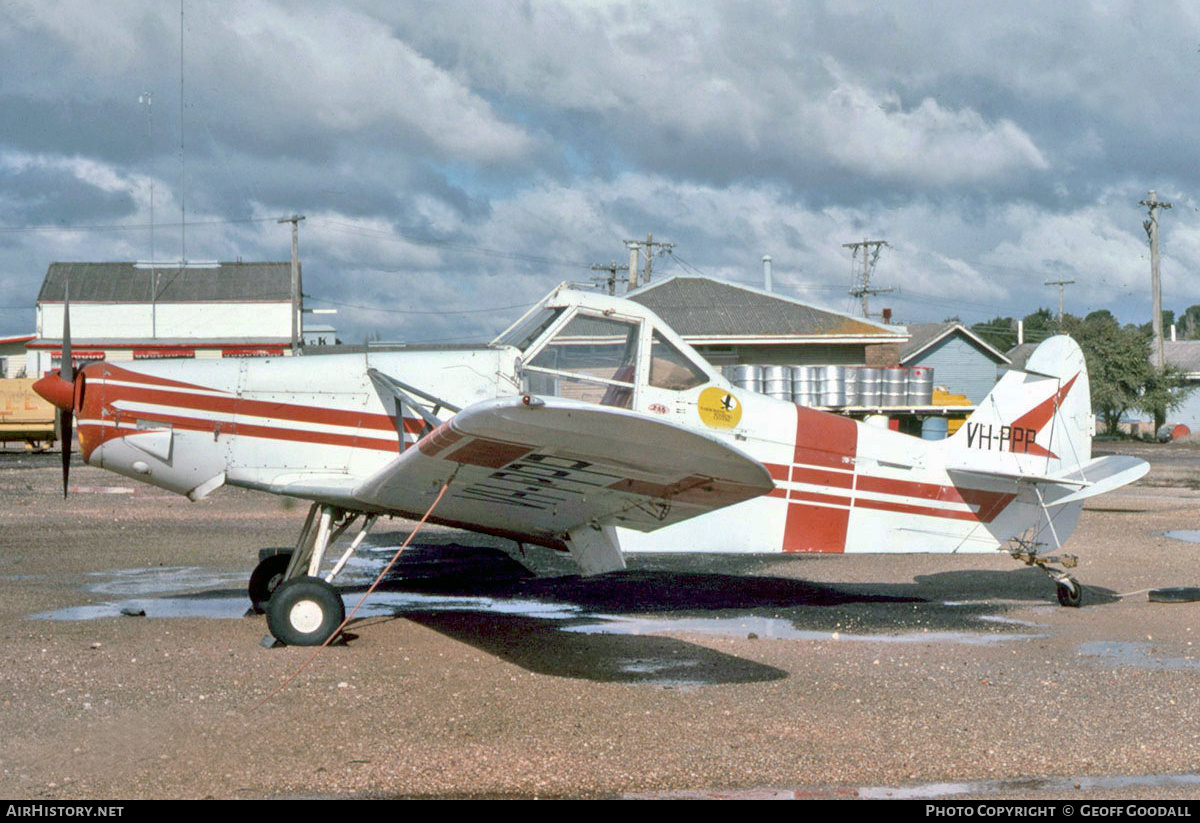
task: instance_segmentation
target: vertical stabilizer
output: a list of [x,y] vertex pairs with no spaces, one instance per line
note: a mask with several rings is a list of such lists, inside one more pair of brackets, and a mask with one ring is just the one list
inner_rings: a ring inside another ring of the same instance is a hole
[[1067,335],[1057,335],[1046,340],[1036,348],[1022,371],[1011,370],[1004,375],[977,409],[947,443],[953,465],[1004,474],[1050,476],[1072,471],[1091,460],[1091,440],[1094,433],[1094,417],[1091,411],[1090,389],[1085,359],[1078,345]]

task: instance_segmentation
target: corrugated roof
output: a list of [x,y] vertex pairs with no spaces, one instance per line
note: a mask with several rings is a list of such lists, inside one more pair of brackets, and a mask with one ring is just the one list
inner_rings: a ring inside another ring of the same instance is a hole
[[673,276],[630,293],[626,297],[651,309],[682,337],[743,336],[780,337],[793,336],[870,336],[896,339],[907,335],[902,327],[889,326],[831,311],[820,309],[793,299],[737,284],[694,276]]
[[1200,340],[1187,340],[1185,341],[1164,341],[1164,357],[1167,363],[1186,373],[1200,373]]
[[[291,275],[289,262],[218,263],[213,267],[158,266],[158,302],[232,302],[291,301]],[[83,303],[151,303],[152,270],[127,262],[101,263],[56,263],[50,265],[38,296],[38,302],[63,302],[65,287],[69,277],[71,302]]]

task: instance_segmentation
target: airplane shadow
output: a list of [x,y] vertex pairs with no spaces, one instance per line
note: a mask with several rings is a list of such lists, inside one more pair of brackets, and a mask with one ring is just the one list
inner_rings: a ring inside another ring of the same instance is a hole
[[[837,633],[886,639],[921,636],[957,642],[987,636],[1028,634],[1029,626],[1002,619],[1009,600],[1055,603],[1053,586],[1043,572],[1023,567],[1007,571],[953,571],[915,577],[911,583],[846,584],[817,582],[761,572],[765,564],[741,558],[708,558],[704,563],[658,559],[627,571],[589,577],[560,573],[559,559],[532,552],[520,558],[495,548],[445,543],[410,546],[378,589],[384,593],[420,596],[394,607],[391,617],[364,618],[363,627],[381,619],[407,619],[533,672],[605,682],[644,683],[672,686],[770,681],[788,676],[784,671],[662,634],[676,630],[747,637],[755,635],[812,639]],[[1114,600],[1110,591],[1091,589],[1088,603]]]

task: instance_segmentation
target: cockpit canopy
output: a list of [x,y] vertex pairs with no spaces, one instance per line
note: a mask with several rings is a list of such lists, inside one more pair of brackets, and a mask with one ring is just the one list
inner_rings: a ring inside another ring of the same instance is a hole
[[633,408],[636,394],[647,388],[680,392],[707,384],[713,379],[705,362],[648,309],[629,301],[560,287],[496,339],[493,345],[509,345],[521,350],[526,391],[536,394],[553,395],[624,408]]

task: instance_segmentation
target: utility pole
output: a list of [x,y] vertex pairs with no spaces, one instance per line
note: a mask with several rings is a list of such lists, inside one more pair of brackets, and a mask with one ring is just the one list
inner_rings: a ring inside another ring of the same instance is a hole
[[1055,281],[1045,281],[1043,285],[1057,285],[1059,293],[1059,301],[1058,320],[1061,325],[1064,314],[1064,285],[1073,284],[1077,281],[1071,280],[1057,280]]
[[644,283],[649,283],[651,277],[653,253],[653,248],[657,247],[663,251],[668,251],[676,246],[672,243],[659,242],[653,241],[653,235],[648,232],[645,241],[628,240],[624,241],[630,250],[630,264],[629,291],[638,287],[637,258],[638,253],[641,248],[645,249]]
[[298,255],[298,222],[306,219],[304,215],[293,214],[291,217],[277,219],[277,224],[291,223],[291,306],[292,312],[291,347],[293,355],[298,354],[300,349],[301,285],[301,279]]
[[1151,268],[1153,313],[1152,324],[1155,343],[1155,366],[1162,370],[1165,361],[1163,340],[1161,286],[1159,267],[1158,224],[1158,209],[1171,209],[1173,204],[1156,200],[1156,191],[1150,190],[1146,200],[1140,201],[1140,205],[1146,206],[1149,210],[1149,219],[1143,224],[1150,241],[1151,253]]
[[851,289],[849,293],[853,296],[861,299],[863,318],[869,318],[869,295],[892,292],[892,288],[882,289],[871,289],[870,280],[882,248],[889,245],[886,241],[864,239],[862,242],[843,244],[843,247],[852,249],[852,262],[856,259],[860,249],[862,250],[862,267],[859,273],[859,285]]
[[155,175],[153,128],[153,94],[150,90],[139,95],[138,102],[147,106],[149,155],[150,159],[150,244],[152,329],[152,338],[157,338],[156,311],[156,303],[158,284],[158,278],[155,257]]
[[609,295],[615,295],[616,274],[622,267],[614,261],[610,261],[609,265],[597,264],[590,266],[590,270],[605,271],[609,272],[608,277],[604,278],[593,277],[592,279],[598,282],[606,283]]

